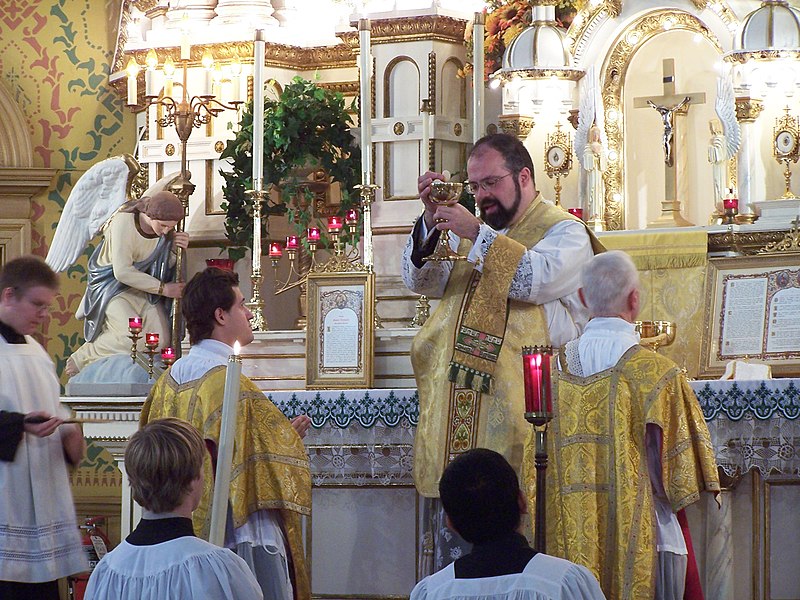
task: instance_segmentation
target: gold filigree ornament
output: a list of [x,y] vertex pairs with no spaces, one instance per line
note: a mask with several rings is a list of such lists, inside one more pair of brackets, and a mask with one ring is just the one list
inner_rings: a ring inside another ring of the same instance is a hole
[[790,108],[786,105],[784,115],[777,117],[773,131],[773,153],[777,162],[784,165],[785,191],[781,199],[794,199],[798,197],[791,192],[791,177],[790,162],[796,163],[800,155],[800,117],[789,115]]
[[566,177],[570,171],[572,166],[572,143],[570,134],[561,130],[561,122],[557,122],[555,131],[547,134],[544,149],[545,169],[548,177],[556,179],[554,188],[556,205],[560,207],[560,195],[562,188],[560,181],[562,177]]
[[785,234],[782,240],[770,243],[757,252],[759,254],[775,254],[800,253],[800,216],[793,221],[792,228]]
[[692,14],[674,9],[663,9],[648,13],[632,22],[619,34],[612,44],[601,75],[603,103],[605,107],[605,125],[608,142],[609,154],[606,171],[604,173],[605,195],[605,221],[610,231],[624,229],[624,158],[625,154],[624,107],[622,101],[625,78],[633,57],[640,48],[654,37],[667,31],[681,30],[696,33],[703,36],[722,54],[722,50],[719,40],[701,20]]

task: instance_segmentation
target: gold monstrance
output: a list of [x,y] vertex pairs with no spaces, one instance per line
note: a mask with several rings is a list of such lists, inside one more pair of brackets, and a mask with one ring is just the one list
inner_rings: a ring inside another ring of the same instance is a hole
[[781,199],[793,199],[798,197],[791,192],[791,173],[789,165],[790,162],[797,162],[800,155],[800,117],[789,116],[789,106],[784,108],[785,114],[777,118],[774,128],[774,139],[773,150],[776,161],[785,165],[784,177],[785,179],[785,191]]

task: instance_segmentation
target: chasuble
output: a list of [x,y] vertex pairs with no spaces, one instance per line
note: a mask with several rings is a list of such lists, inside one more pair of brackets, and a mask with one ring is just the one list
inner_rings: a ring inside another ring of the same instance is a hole
[[[310,598],[310,588],[302,544],[301,515],[309,515],[311,511],[311,482],[307,455],[302,441],[285,416],[247,377],[242,376],[238,416],[231,475],[230,502],[234,527],[242,527],[253,512],[263,509],[275,509],[280,511],[293,564],[296,598]],[[198,428],[204,438],[219,443],[222,406],[226,368],[220,365],[211,369],[203,377],[178,385],[168,371],[157,381],[142,409],[141,424],[169,416],[184,419]],[[204,462],[204,490],[200,504],[193,516],[194,528],[201,538],[207,539],[209,534],[213,491],[212,465],[210,459]]]
[[[452,267],[440,304],[415,337],[411,350],[411,357],[420,397],[420,416],[414,444],[414,481],[420,495],[438,498],[438,482],[444,468],[455,455],[476,447],[487,447],[501,453],[518,472],[529,425],[523,420],[524,404],[520,353],[523,345],[544,345],[550,342],[550,322],[543,305],[508,298],[522,256],[546,237],[554,226],[565,221],[578,221],[561,209],[543,200],[539,194],[522,216],[504,235],[495,235],[479,268],[467,261],[459,261]],[[576,318],[561,297],[552,304],[558,304],[571,328],[576,328]],[[590,258],[589,240],[597,253],[602,248],[587,231],[585,258]],[[469,240],[460,240],[459,253],[466,254],[472,246]],[[579,271],[580,264],[568,264],[565,269]],[[577,292],[577,279],[574,288],[563,294]]]
[[[702,491],[718,492],[720,488],[711,439],[698,402],[680,369],[670,359],[636,345],[625,352],[615,366],[585,378],[562,372],[554,373],[553,409],[555,416],[548,429],[547,508],[547,552],[586,566],[595,574],[608,598],[631,599],[652,598],[655,592],[656,528],[653,492],[649,476],[645,442],[647,424],[657,425],[662,431],[661,461],[663,486],[673,511],[678,511],[698,500]],[[524,478],[532,515],[535,509],[536,476],[533,464],[534,442],[531,434],[525,453]]]

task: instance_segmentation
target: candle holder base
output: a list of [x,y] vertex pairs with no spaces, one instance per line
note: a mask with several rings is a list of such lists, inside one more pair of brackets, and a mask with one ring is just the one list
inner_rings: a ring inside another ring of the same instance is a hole
[[525,412],[524,416],[527,421],[535,427],[545,426],[552,420],[553,416],[553,412],[540,411],[535,412]]
[[145,352],[148,357],[148,379],[153,379],[154,369],[154,361],[155,355],[157,351],[157,344],[146,344]]
[[136,358],[138,345],[138,341],[141,336],[139,331],[134,330],[130,330],[131,332],[128,337],[132,340],[131,348],[131,352],[130,356],[131,356],[132,363],[136,364]]

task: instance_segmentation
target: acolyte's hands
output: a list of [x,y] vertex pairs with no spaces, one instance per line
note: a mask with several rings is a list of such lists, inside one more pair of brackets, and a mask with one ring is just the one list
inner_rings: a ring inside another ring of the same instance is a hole
[[29,413],[25,416],[24,431],[37,437],[46,437],[52,434],[63,422],[61,418],[53,416],[44,411],[34,411]]
[[468,239],[475,243],[480,230],[480,220],[473,214],[463,206],[459,204],[449,206],[439,206],[434,215],[434,219],[443,219],[447,222],[441,223],[436,223],[435,227],[440,230],[448,229],[463,239]]
[[291,420],[291,425],[297,432],[301,438],[305,438],[311,424],[311,419],[306,415],[300,415]]

